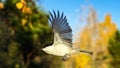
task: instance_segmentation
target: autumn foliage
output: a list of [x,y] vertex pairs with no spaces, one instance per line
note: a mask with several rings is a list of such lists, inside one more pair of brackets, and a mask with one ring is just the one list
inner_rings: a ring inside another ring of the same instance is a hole
[[74,68],[108,68],[110,66],[111,60],[110,55],[108,49],[109,44],[109,40],[112,36],[113,37],[117,30],[116,24],[113,22],[112,21],[111,15],[110,14],[106,14],[105,18],[104,18],[103,22],[99,22],[97,19],[97,12],[92,8],[90,8],[89,11],[86,21],[87,21],[86,25],[79,31],[75,38],[76,38],[75,43],[74,41],[74,46],[79,47],[80,49],[92,51],[94,52],[93,56],[91,56],[87,54],[80,53],[73,56],[72,55],[71,62],[70,60],[67,64],[66,62],[67,65],[68,63],[68,67],[65,68],[69,68],[70,65],[69,64],[71,64],[71,67]]
[[81,53],[76,54],[71,56],[69,60],[70,61],[63,61],[62,62],[61,57],[57,57],[52,55],[49,55],[40,50],[42,47],[47,46],[52,44],[53,40],[53,35],[52,31],[48,25],[48,17],[47,19],[48,14],[42,9],[37,7],[36,2],[37,0],[0,0],[0,68],[110,68],[108,67],[114,68],[114,64],[116,68],[120,68],[119,63],[120,61],[119,56],[120,50],[119,52],[120,44],[120,33],[117,29],[116,25],[113,20],[112,22],[112,17],[110,14],[106,14],[103,21],[101,22],[97,20],[97,12],[93,9],[90,10],[88,14],[87,19],[84,19],[87,21],[85,26],[80,30],[79,29],[78,34],[77,33],[73,43],[73,46],[78,47],[83,50],[93,51],[94,53],[92,56],[87,54]]
[[91,18],[95,18],[91,16],[90,15],[91,19],[93,20],[88,20],[87,24],[88,23],[83,29],[84,30],[81,30],[77,36],[78,36],[76,42],[75,40],[74,46],[76,46],[80,48],[80,49],[84,49],[91,50],[95,53],[94,54],[93,56],[86,55],[88,54],[83,54],[75,55],[72,59],[75,63],[76,64],[72,66],[75,68],[103,68],[101,67],[106,68],[108,68],[110,61],[109,54],[108,50],[109,40],[115,33],[117,29],[116,26],[117,25],[110,20],[112,20],[110,14],[107,14],[105,17],[104,21],[102,22],[96,22],[96,19],[93,19]]

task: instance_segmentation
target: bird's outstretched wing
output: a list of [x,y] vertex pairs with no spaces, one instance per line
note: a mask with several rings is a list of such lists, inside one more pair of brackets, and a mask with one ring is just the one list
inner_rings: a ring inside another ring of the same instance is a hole
[[72,42],[72,30],[67,21],[66,16],[64,16],[64,13],[60,14],[58,10],[57,13],[53,10],[53,15],[50,11],[49,14],[50,14],[49,19],[50,23],[54,33],[54,42],[63,41],[70,43]]

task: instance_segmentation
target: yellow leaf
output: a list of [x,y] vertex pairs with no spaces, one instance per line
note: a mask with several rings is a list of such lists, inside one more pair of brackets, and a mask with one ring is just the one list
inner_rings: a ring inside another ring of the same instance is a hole
[[3,9],[4,7],[3,3],[0,3],[0,9]]
[[27,22],[27,20],[23,18],[21,24],[22,22],[23,27]]
[[28,6],[26,9],[26,13],[27,13],[31,14],[32,12],[30,8]]
[[24,6],[23,5],[22,12],[25,13],[26,12],[26,8],[28,7]]
[[33,27],[32,23],[29,23],[29,26],[32,30],[33,28]]
[[21,2],[25,5],[26,5],[26,1],[25,0],[21,0]]
[[16,4],[16,6],[19,10],[20,9],[23,7],[23,3],[21,2],[20,2]]
[[24,6],[22,10],[23,13],[31,14],[32,12],[30,8],[25,6]]

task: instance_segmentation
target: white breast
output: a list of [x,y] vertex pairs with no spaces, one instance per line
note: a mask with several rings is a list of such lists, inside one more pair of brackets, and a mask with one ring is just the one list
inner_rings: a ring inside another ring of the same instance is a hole
[[63,56],[70,53],[71,49],[72,50],[70,46],[63,44],[57,44],[59,45],[55,45],[54,50],[54,54],[58,55],[59,56]]
[[63,56],[70,53],[72,49],[70,46],[62,43],[58,43],[60,44],[54,44],[51,46],[44,48],[43,50],[47,53],[59,56]]

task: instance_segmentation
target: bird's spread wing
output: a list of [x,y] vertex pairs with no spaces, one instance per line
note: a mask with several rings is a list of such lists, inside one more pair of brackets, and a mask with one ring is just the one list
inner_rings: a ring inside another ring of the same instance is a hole
[[67,21],[66,16],[64,16],[64,13],[60,14],[58,10],[57,13],[54,11],[53,10],[53,15],[50,11],[49,14],[50,12],[49,20],[54,33],[54,42],[60,41],[64,41],[70,43],[72,42],[72,30]]

